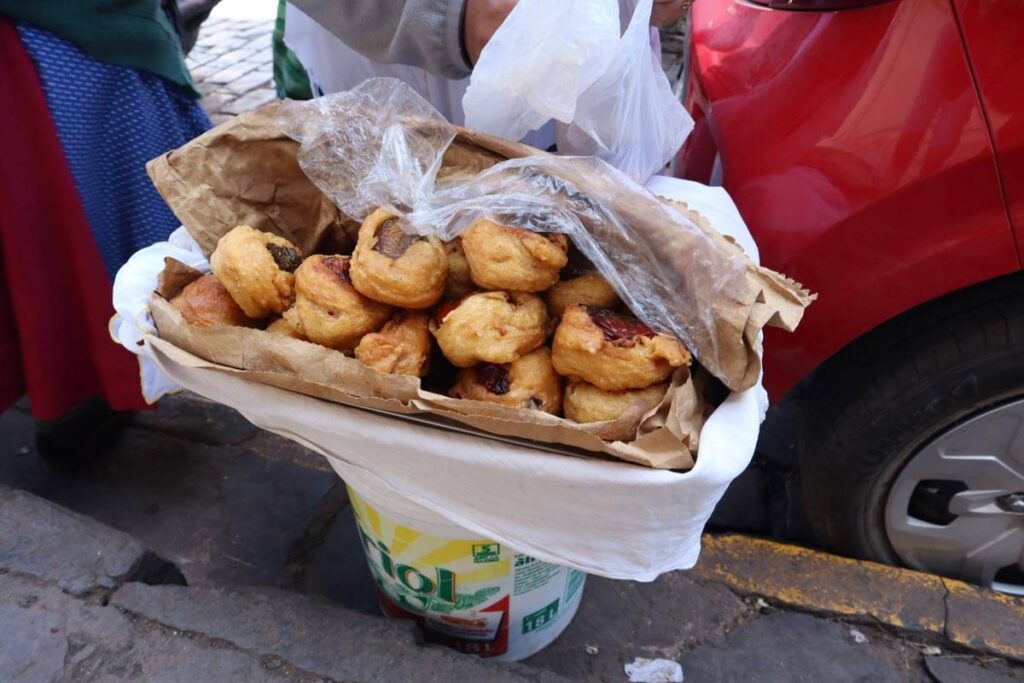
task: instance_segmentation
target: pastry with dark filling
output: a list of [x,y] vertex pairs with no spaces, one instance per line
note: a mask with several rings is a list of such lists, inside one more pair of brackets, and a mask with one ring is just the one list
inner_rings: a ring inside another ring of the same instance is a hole
[[672,337],[656,333],[635,317],[602,308],[575,304],[567,307],[553,337],[552,350],[553,363],[557,372],[564,376],[585,381],[605,391],[619,391],[644,388],[665,381],[677,367],[689,366],[692,360],[691,355],[682,343]]
[[558,415],[562,405],[562,381],[552,367],[550,350],[546,347],[541,347],[508,364],[483,363],[460,371],[457,382],[450,391],[451,397],[492,402],[511,407],[539,410]]
[[296,299],[294,313],[288,316],[306,339],[317,344],[345,351],[353,350],[363,336],[380,328],[392,315],[393,309],[389,306],[364,296],[354,288],[350,275],[350,257],[338,255],[313,255],[306,259],[295,273]]
[[448,258],[443,243],[435,237],[411,235],[403,229],[403,219],[382,208],[375,211],[363,222],[352,258],[351,269],[351,282],[360,293],[376,301],[403,308],[420,309],[430,307],[438,301],[444,292],[448,273]]
[[249,318],[262,319],[274,314],[281,314],[292,305],[294,298],[294,273],[303,259],[301,251],[285,238],[242,225],[234,228],[220,239],[210,259],[210,263],[213,273]]

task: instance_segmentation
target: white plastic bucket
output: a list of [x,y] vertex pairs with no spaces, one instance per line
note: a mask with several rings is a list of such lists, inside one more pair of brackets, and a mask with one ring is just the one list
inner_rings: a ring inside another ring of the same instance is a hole
[[530,656],[550,644],[570,623],[579,605],[587,574],[574,569],[540,561],[488,539],[481,538],[427,510],[377,490],[355,491],[348,488],[362,544],[374,579],[382,611],[389,617],[414,619],[429,642],[441,643],[460,651],[504,661],[517,661]]

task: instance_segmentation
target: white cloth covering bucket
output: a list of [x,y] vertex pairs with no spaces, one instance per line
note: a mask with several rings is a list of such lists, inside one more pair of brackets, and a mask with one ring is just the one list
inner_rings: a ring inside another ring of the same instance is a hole
[[533,655],[551,643],[572,621],[582,596],[586,575],[578,570],[539,560],[457,526],[431,511],[384,489],[363,484],[359,491],[349,488],[359,534],[383,612],[387,617],[415,619],[428,642],[441,643],[462,652],[507,661],[517,661]]

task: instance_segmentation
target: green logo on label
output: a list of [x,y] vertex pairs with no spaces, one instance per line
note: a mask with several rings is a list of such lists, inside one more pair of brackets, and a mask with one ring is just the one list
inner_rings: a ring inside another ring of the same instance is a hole
[[476,544],[472,545],[473,563],[489,563],[498,561],[500,557],[500,544],[496,543],[487,543],[483,544]]
[[556,599],[541,609],[523,617],[522,632],[524,634],[537,630],[549,624],[555,617],[558,613],[559,605],[559,599]]

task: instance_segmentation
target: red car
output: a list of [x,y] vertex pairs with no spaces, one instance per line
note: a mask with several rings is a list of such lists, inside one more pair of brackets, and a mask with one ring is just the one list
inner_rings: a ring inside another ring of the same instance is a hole
[[1024,594],[1024,213],[1024,3],[1019,0],[762,0],[697,0],[691,13],[685,101],[697,124],[677,161],[677,175],[726,186],[758,242],[763,263],[796,278],[820,295],[795,335],[768,334],[765,382],[774,404],[759,451],[761,476],[784,486],[786,468],[798,472],[807,518],[818,540],[839,553],[902,564]]

